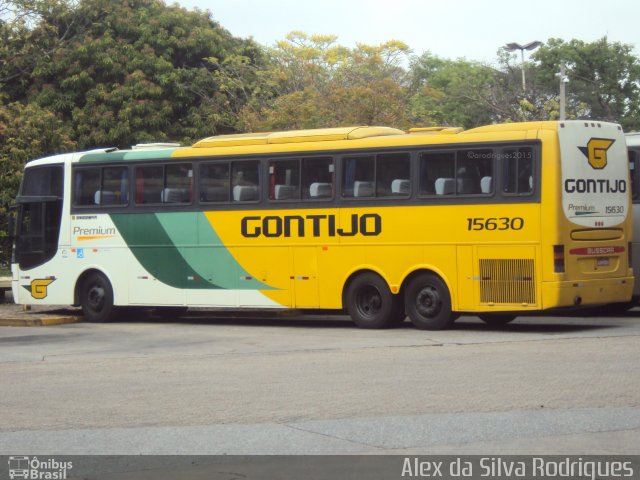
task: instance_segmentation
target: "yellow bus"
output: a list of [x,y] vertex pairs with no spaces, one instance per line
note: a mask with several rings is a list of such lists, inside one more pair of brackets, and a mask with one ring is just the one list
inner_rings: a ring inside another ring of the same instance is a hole
[[21,304],[79,304],[87,320],[100,322],[112,319],[121,307],[152,307],[177,314],[187,308],[346,310],[359,328],[386,328],[409,319],[419,329],[446,329],[461,312],[473,313],[489,323],[506,323],[521,312],[628,301],[634,288],[629,253],[631,229],[629,174],[624,136],[619,125],[603,122],[565,121],[500,124],[472,129],[427,128],[405,131],[384,127],[357,127],[215,136],[186,147],[171,145],[142,145],[129,150],[109,149],[60,155],[28,162],[17,201],[17,216],[12,267],[14,299]]

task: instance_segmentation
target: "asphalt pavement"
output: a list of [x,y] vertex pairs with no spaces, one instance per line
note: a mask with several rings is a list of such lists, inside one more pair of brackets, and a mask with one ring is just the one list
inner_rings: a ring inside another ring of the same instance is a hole
[[[619,316],[529,316],[501,328],[487,326],[474,317],[462,317],[450,331],[434,332],[417,331],[408,324],[393,330],[359,330],[344,316],[300,315],[281,317],[192,312],[182,319],[130,318],[111,324],[78,323],[41,327],[0,327],[0,378],[4,387],[0,403],[0,454],[162,454],[578,454],[637,454],[640,441],[640,308]],[[74,310],[54,309],[52,315],[76,315]],[[2,305],[1,315],[21,307]]]

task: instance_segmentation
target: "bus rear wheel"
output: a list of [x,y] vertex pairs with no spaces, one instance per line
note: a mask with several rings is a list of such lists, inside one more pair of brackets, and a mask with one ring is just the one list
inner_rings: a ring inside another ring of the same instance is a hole
[[96,272],[88,275],[82,283],[80,294],[80,302],[84,318],[88,321],[94,323],[102,323],[112,321],[117,313],[117,309],[114,305],[114,298],[113,289],[108,279],[101,273]]
[[412,279],[406,287],[405,296],[405,305],[406,311],[411,321],[416,328],[426,330],[441,330],[450,327],[455,319],[451,309],[451,299],[450,294],[446,285],[441,278],[434,274],[430,273],[421,273]]
[[359,328],[378,329],[397,326],[404,317],[404,310],[401,303],[391,292],[384,279],[373,273],[364,273],[357,277],[349,284],[346,295],[347,310],[353,321]]

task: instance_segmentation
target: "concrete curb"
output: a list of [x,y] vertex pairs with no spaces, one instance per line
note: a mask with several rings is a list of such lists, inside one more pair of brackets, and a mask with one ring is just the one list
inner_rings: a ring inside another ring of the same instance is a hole
[[0,327],[4,326],[27,327],[50,326],[77,323],[83,320],[82,316],[59,315],[57,316],[35,316],[31,318],[11,317],[0,318]]

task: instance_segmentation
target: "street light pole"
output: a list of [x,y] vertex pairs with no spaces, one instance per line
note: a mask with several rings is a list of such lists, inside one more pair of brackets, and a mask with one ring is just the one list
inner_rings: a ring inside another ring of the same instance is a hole
[[525,70],[524,57],[524,50],[533,50],[538,47],[543,43],[539,41],[533,41],[521,46],[519,43],[513,42],[507,44],[503,47],[508,51],[520,50],[521,54],[522,83],[522,88],[524,93],[526,90]]
[[521,63],[522,83],[522,87],[524,93],[526,90],[525,72],[524,63],[524,48],[520,48],[521,54]]
[[566,116],[565,107],[566,100],[565,95],[565,90],[566,84],[568,80],[566,76],[565,62],[561,60],[560,71],[560,105],[559,120],[565,120]]

